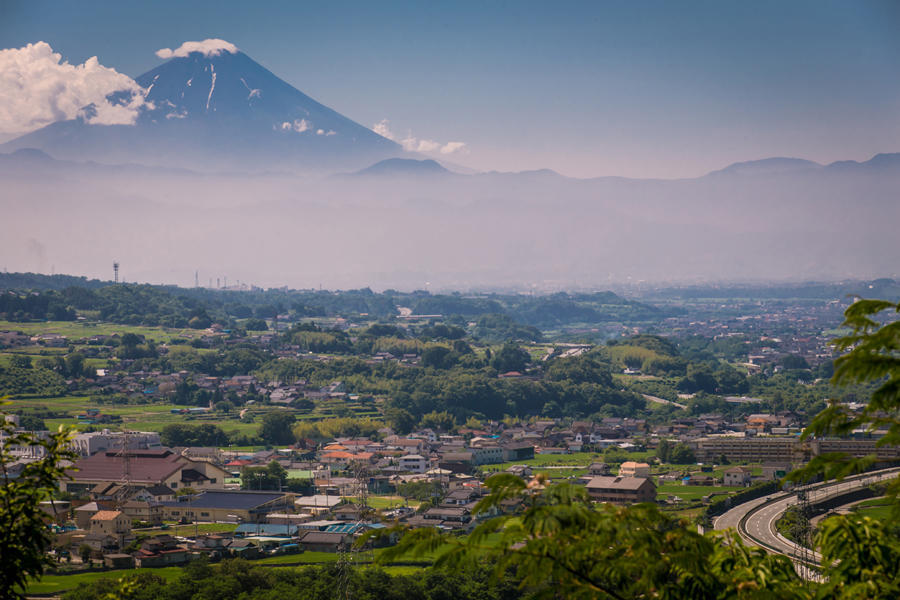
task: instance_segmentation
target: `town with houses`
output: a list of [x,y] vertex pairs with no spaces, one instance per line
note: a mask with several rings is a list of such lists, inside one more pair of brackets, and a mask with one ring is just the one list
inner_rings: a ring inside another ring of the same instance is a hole
[[[261,321],[262,331],[252,331],[233,318],[176,330],[128,329],[91,334],[92,324],[82,319],[61,332],[7,323],[0,335],[8,375],[48,371],[56,376],[54,392],[16,389],[4,418],[13,429],[46,440],[52,423],[73,427],[66,447],[72,453],[56,497],[41,504],[54,535],[51,559],[70,568],[114,570],[182,565],[202,554],[214,561],[233,556],[253,560],[282,555],[369,553],[397,542],[400,528],[433,528],[464,536],[485,519],[522,510],[521,498],[477,511],[490,477],[501,472],[521,478],[528,487],[563,481],[582,487],[592,501],[622,505],[651,502],[672,513],[703,522],[703,515],[747,490],[778,489],[787,474],[817,456],[837,452],[876,457],[881,466],[900,459],[897,447],[877,445],[885,431],[859,431],[842,438],[801,439],[801,432],[829,394],[827,370],[836,354],[830,342],[846,302],[689,303],[674,310],[660,302],[668,316],[653,320],[574,326],[551,339],[478,338],[482,321],[455,319],[458,335],[441,314],[418,315],[407,309],[386,325],[363,313],[309,320],[289,311]],[[549,381],[597,389],[620,408],[583,409],[547,403],[531,414],[492,415],[472,408],[460,413],[447,403],[398,421],[399,393],[374,393],[360,383],[359,374],[474,374],[496,390],[539,389]],[[8,458],[6,478],[41,456],[42,446],[8,444],[0,439]],[[848,410],[859,410],[861,397],[851,393],[841,400]],[[337,434],[324,433],[333,421],[350,425]],[[202,445],[183,442],[205,431]],[[264,431],[269,425],[283,432],[275,438]],[[595,335],[613,336],[604,342],[590,341]]]
[[[777,481],[794,467],[823,452],[849,452],[859,457],[875,453],[887,463],[900,458],[897,448],[879,447],[873,437],[798,442],[799,422],[795,413],[752,414],[734,423],[715,413],[650,427],[643,419],[607,418],[595,422],[542,420],[512,425],[490,421],[483,430],[460,428],[452,436],[425,429],[401,436],[385,428],[374,438],[337,438],[312,447],[306,444],[245,453],[214,447],[163,447],[158,432],[101,430],[73,435],[71,446],[78,455],[60,489],[66,499],[49,501],[42,506],[58,530],[59,548],[91,548],[82,558],[97,560],[110,568],[150,567],[183,564],[198,552],[215,559],[226,557],[256,558],[277,553],[352,551],[355,539],[372,530],[403,524],[464,533],[496,512],[472,513],[486,489],[483,481],[491,466],[513,463],[503,470],[531,482],[536,468],[528,464],[533,458],[595,452],[599,459],[589,464],[583,476],[573,478],[595,501],[622,504],[657,501],[658,485],[721,486],[720,495],[764,481]],[[696,464],[662,473],[655,462],[629,460],[612,465],[602,461],[603,452],[614,447],[624,452],[654,450],[660,439],[685,443],[695,454]],[[303,493],[280,490],[254,490],[252,483],[242,486],[241,475],[249,467],[271,469],[273,464],[286,474],[298,474],[307,482]],[[366,501],[383,495],[394,498],[410,483],[427,484],[433,499],[423,511],[410,498],[389,508],[378,509]],[[190,526],[178,528],[177,524],[234,524],[230,531],[196,535]],[[140,535],[171,522],[181,534]],[[33,458],[30,447],[10,448],[24,462]],[[759,469],[739,465],[713,472],[719,462],[757,464]],[[502,510],[515,511],[518,503],[510,501]],[[678,503],[676,493],[659,501]],[[376,538],[376,544],[391,543],[389,538]]]

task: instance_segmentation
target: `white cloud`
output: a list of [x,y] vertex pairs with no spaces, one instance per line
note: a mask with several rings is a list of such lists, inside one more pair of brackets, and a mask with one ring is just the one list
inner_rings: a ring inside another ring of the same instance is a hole
[[443,154],[451,154],[457,152],[464,152],[466,149],[466,144],[463,142],[449,142],[440,148],[440,152]]
[[100,64],[97,57],[91,57],[80,65],[70,65],[45,42],[37,42],[24,47],[0,50],[0,140],[14,137],[58,121],[81,117],[90,124],[134,124],[142,107],[152,108],[152,104],[145,102],[146,91],[128,76]]
[[403,141],[404,148],[421,152],[432,152],[436,151],[442,147],[440,143],[433,140],[417,140],[411,137],[409,137]]
[[404,139],[400,139],[390,130],[388,119],[382,119],[381,121],[373,125],[372,130],[379,135],[398,143],[408,152],[434,153],[438,152],[442,154],[450,154],[467,151],[465,142],[449,142],[445,144],[432,140],[415,138],[410,131]]
[[186,57],[190,54],[195,52],[200,53],[207,57],[217,56],[225,52],[234,54],[240,50],[233,44],[221,39],[214,38],[201,41],[187,41],[177,48],[173,50],[169,48],[163,48],[156,51],[156,55],[162,59],[167,59],[181,57]]
[[372,130],[379,135],[393,141],[396,141],[394,136],[389,128],[389,122],[387,119],[383,119],[383,120],[373,126]]
[[311,128],[311,124],[304,119],[299,119],[292,122],[285,121],[281,125],[281,129],[285,131],[294,131],[298,133],[303,133]]

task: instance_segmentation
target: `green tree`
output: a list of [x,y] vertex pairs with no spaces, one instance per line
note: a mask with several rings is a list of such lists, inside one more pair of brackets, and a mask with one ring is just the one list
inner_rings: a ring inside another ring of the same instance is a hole
[[79,352],[74,352],[67,355],[65,360],[66,370],[66,374],[70,377],[80,377],[84,375],[86,371],[85,360],[85,356]]
[[410,433],[416,424],[416,419],[408,410],[395,406],[386,404],[384,411],[384,417],[389,426],[397,433],[402,434]]
[[449,413],[445,411],[441,412],[433,411],[424,415],[420,421],[420,426],[424,428],[430,428],[436,430],[436,431],[447,432],[451,431],[456,425],[454,417]]
[[692,364],[688,364],[687,375],[679,380],[676,387],[680,391],[690,393],[694,393],[702,391],[708,393],[715,393],[717,389],[718,384],[712,372],[706,364]]
[[661,462],[665,463],[669,462],[672,449],[673,445],[668,439],[663,439],[659,441],[656,452],[656,456],[658,457]]
[[287,471],[281,464],[274,460],[267,464],[266,470],[270,477],[278,481],[282,485],[284,484],[287,478]]
[[[834,346],[845,353],[834,361],[833,385],[840,386],[863,383],[873,383],[877,386],[862,411],[852,412],[834,400],[817,415],[803,433],[801,438],[845,435],[857,429],[886,429],[888,433],[879,439],[878,445],[897,445],[900,441],[900,321],[895,317],[900,311],[900,303],[881,300],[859,299],[846,309],[843,325],[851,330],[851,334],[835,339]],[[821,523],[816,536],[816,541],[826,566],[825,581],[819,597],[846,599],[866,598],[883,599],[900,597],[900,541],[890,528],[892,523],[852,515],[833,516]],[[789,479],[803,482],[814,476],[823,476],[828,479],[839,478],[867,467],[875,460],[875,456],[858,459],[846,454],[836,453],[817,456],[804,467],[790,474]],[[892,502],[893,520],[900,515],[900,477],[887,485],[887,495]]]
[[[26,433],[17,433],[12,425],[4,421],[0,426],[3,440],[0,444],[0,558],[0,598],[23,598],[27,580],[40,576],[50,561],[46,554],[52,544],[52,537],[44,521],[46,514],[40,509],[40,502],[50,499],[57,488],[59,480],[64,477],[62,461],[77,459],[76,455],[67,448],[68,433],[62,430],[44,439],[37,439]],[[44,455],[41,459],[21,465],[16,473],[11,470],[16,459],[11,452],[13,446],[29,446],[43,448]]]
[[306,421],[299,421],[293,425],[292,430],[295,439],[299,441],[300,440],[308,439],[316,441],[323,440],[325,437],[319,430],[315,423],[313,423]]
[[255,318],[251,318],[243,323],[244,328],[249,331],[268,331],[268,326],[267,322],[263,319]]
[[82,544],[79,548],[79,555],[83,563],[90,565],[91,564],[92,548],[86,544]]
[[[846,310],[843,325],[851,330],[851,334],[836,339],[833,343],[836,348],[845,353],[834,361],[834,374],[830,383],[836,386],[873,382],[878,385],[861,411],[852,412],[835,399],[812,420],[801,436],[803,440],[813,437],[842,436],[858,429],[870,430],[885,429],[888,433],[879,439],[878,446],[900,444],[900,321],[893,316],[900,312],[900,304],[882,300],[856,300]],[[855,459],[845,454],[829,454],[816,457],[804,468],[791,474],[792,480],[802,480],[820,474],[828,478],[841,477],[866,468],[874,461],[874,457]],[[896,502],[900,491],[900,480],[895,480],[888,490]],[[896,504],[900,516],[900,500]],[[884,323],[876,320],[879,316],[884,319]]]
[[504,373],[512,371],[524,372],[527,365],[530,360],[530,355],[524,350],[514,343],[505,343],[494,355],[490,362],[491,366],[499,372]]
[[854,515],[829,518],[822,522],[817,531],[816,541],[825,564],[832,565],[820,594],[821,598],[858,599],[895,599],[900,597],[900,571],[897,567],[900,563],[900,540],[884,521]]
[[259,437],[266,443],[274,445],[283,445],[292,444],[295,440],[292,428],[296,418],[293,414],[282,411],[275,411],[264,414],[259,430]]
[[475,515],[488,513],[512,502],[520,502],[525,509],[519,514],[506,514],[483,521],[465,538],[445,534],[434,528],[422,528],[407,532],[397,546],[387,549],[377,560],[388,562],[409,556],[436,555],[435,567],[456,570],[478,562],[492,566],[497,577],[512,571],[522,586],[542,593],[541,597],[587,599],[664,598],[669,599],[782,598],[791,599],[810,598],[788,558],[745,547],[736,536],[727,538],[727,545],[718,539],[697,534],[684,523],[666,515],[650,504],[622,507],[592,503],[584,488],[567,483],[545,487],[539,478],[527,484],[521,478],[503,473],[486,480],[491,493],[474,507]]
[[435,345],[427,347],[422,353],[421,360],[422,366],[440,369],[447,369],[453,367],[457,361],[457,357],[453,351],[444,346]]
[[241,488],[247,490],[281,490],[287,481],[287,472],[278,462],[273,460],[265,467],[243,467],[241,471]]
[[629,460],[630,458],[626,451],[616,446],[610,446],[603,451],[603,461],[612,465],[619,465],[624,462]]
[[22,354],[13,354],[9,356],[9,365],[15,368],[26,369],[32,369],[32,359],[30,356]]
[[683,443],[678,443],[671,449],[669,457],[670,462],[674,464],[688,464],[696,462],[695,452],[687,445]]

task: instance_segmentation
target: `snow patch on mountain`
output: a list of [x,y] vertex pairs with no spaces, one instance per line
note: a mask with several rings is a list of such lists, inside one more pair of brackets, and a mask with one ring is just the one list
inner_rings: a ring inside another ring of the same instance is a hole
[[208,113],[209,109],[210,103],[213,93],[215,89],[216,81],[217,76],[215,71],[215,67],[211,64],[211,85],[208,97],[206,103],[206,110]]
[[281,125],[281,129],[285,131],[294,131],[298,133],[302,133],[310,129],[311,127],[310,123],[304,119],[299,119],[292,122],[283,122]]
[[249,86],[243,77],[241,77],[240,80],[247,89],[249,93],[248,97],[248,101],[256,96],[257,98],[261,97],[261,89],[254,89]]

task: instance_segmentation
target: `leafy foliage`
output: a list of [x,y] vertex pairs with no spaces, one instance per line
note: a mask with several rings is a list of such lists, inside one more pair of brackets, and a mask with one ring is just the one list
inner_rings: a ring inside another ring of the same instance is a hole
[[11,395],[20,395],[25,394],[45,396],[52,396],[62,394],[65,390],[65,381],[61,375],[49,369],[40,367],[26,368],[11,366],[6,368],[0,367],[0,390]]
[[[0,426],[0,431],[5,439],[0,444],[0,558],[0,598],[15,598],[24,597],[24,590],[28,579],[40,576],[49,562],[45,554],[52,542],[51,534],[45,525],[46,514],[40,508],[40,502],[50,499],[64,473],[61,461],[76,459],[75,454],[67,449],[67,433],[63,430],[44,439],[37,439],[27,433],[16,432],[12,425],[4,421]],[[14,466],[15,458],[11,453],[12,446],[43,448],[44,456],[38,460]]]
[[165,426],[160,434],[161,443],[166,446],[221,446],[227,442],[227,434],[214,424],[201,424],[197,425],[177,423],[173,423]]
[[[894,315],[900,313],[900,304],[882,300],[859,300],[847,308],[843,325],[852,329],[850,334],[835,340],[834,345],[846,353],[835,360],[832,383],[838,386],[873,381],[878,384],[867,404],[859,411],[854,413],[837,401],[830,402],[826,409],[817,415],[803,433],[802,438],[845,435],[857,429],[887,429],[887,434],[877,441],[879,446],[900,444],[900,321]],[[821,473],[827,478],[837,478],[860,471],[872,463],[874,457],[855,459],[843,454],[817,456],[807,466],[791,475],[792,480],[804,480]],[[895,498],[900,490],[900,482],[896,482],[888,489]],[[892,320],[883,324],[875,319],[878,315],[885,315]]]
[[134,573],[118,580],[110,578],[82,585],[64,595],[65,600],[205,600],[337,600],[347,598],[359,598],[365,600],[448,600],[452,599],[509,600],[522,597],[509,577],[491,579],[489,568],[480,567],[454,572],[429,570],[409,575],[391,575],[379,568],[351,568],[344,564],[275,569],[258,566],[241,559],[232,559],[213,567],[200,560],[189,564],[177,580],[169,582],[152,573]]
[[566,483],[546,487],[539,478],[528,484],[513,475],[499,474],[486,481],[492,493],[480,501],[473,512],[483,515],[502,510],[510,502],[522,502],[525,510],[520,514],[502,514],[479,524],[465,540],[428,527],[407,532],[398,545],[382,554],[380,560],[386,562],[410,556],[439,555],[434,566],[457,571],[478,564],[492,565],[496,576],[514,572],[522,587],[536,591],[539,597],[556,598],[749,598],[762,597],[803,598],[804,592],[790,562],[784,557],[767,555],[763,550],[744,547],[737,538],[729,537],[727,545],[689,530],[684,523],[666,516],[651,504],[622,507],[592,503],[583,488]]

